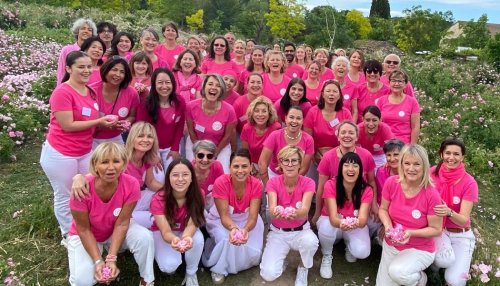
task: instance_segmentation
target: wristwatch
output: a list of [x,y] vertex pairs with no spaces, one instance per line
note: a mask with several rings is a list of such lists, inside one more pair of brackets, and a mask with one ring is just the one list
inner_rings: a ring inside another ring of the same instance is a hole
[[447,215],[448,219],[449,218],[453,217],[453,210],[450,209],[450,211]]

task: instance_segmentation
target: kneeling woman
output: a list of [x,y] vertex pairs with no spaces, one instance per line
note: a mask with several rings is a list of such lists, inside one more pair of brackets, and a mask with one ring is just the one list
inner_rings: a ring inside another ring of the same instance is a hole
[[220,177],[215,181],[212,193],[216,205],[210,209],[206,217],[206,227],[211,237],[207,242],[205,251],[202,258],[203,264],[212,270],[212,279],[215,284],[221,284],[229,273],[234,274],[259,264],[262,252],[264,224],[259,214],[262,192],[262,184],[257,178],[250,176],[252,168],[249,152],[245,149],[241,149],[231,155],[230,162],[230,174],[226,174]]
[[186,275],[183,284],[190,286],[198,285],[196,273],[203,250],[204,242],[203,235],[198,228],[206,222],[203,213],[203,198],[197,183],[194,170],[190,162],[185,159],[180,158],[174,160],[169,166],[165,178],[165,187],[163,191],[156,193],[151,202],[151,212],[154,217],[154,222],[152,228],[155,245],[155,258],[161,271],[168,273],[173,273],[182,262],[182,253],[185,253],[186,269]]
[[321,212],[321,216],[317,222],[318,234],[320,240],[323,256],[320,271],[321,278],[330,279],[332,276],[332,255],[333,245],[343,239],[346,245],[345,254],[346,260],[351,263],[355,262],[358,258],[363,259],[369,256],[371,244],[367,222],[373,197],[373,190],[363,179],[363,169],[362,162],[358,154],[353,152],[348,152],[340,160],[337,179],[331,179],[325,184],[323,196],[325,204]]
[[268,182],[266,188],[269,204],[269,209],[273,210],[271,214],[272,219],[269,233],[267,239],[267,243],[263,253],[262,261],[260,265],[260,274],[265,281],[272,281],[281,276],[285,259],[291,249],[299,252],[301,257],[301,262],[297,270],[297,275],[295,285],[307,285],[307,279],[308,271],[313,265],[313,257],[317,250],[318,246],[318,239],[311,229],[308,220],[308,215],[315,189],[315,184],[313,180],[307,177],[299,175],[300,166],[304,156],[303,151],[298,147],[288,145],[278,153],[279,167],[284,174],[271,178]]
[[[153,285],[154,277],[153,265],[154,253],[154,246],[152,234],[145,228],[131,221],[131,214],[140,196],[140,189],[139,184],[135,178],[123,173],[127,164],[127,154],[124,147],[112,142],[107,142],[98,146],[91,157],[90,170],[92,175],[86,176],[89,186],[89,195],[80,201],[72,197],[70,204],[73,220],[68,239],[68,257],[70,272],[69,281],[71,285],[92,285],[97,282],[110,284],[116,278],[120,272],[116,264],[118,250],[123,249],[129,249],[133,254],[138,265],[141,278],[140,285]],[[102,257],[103,246],[108,250],[106,258]]]

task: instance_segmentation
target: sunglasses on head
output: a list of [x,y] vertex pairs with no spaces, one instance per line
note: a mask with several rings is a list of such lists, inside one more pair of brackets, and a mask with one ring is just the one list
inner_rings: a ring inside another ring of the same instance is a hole
[[392,63],[394,65],[398,65],[399,63],[399,61],[395,61],[387,60],[384,62],[387,64],[391,64]]
[[209,160],[213,159],[214,158],[214,154],[210,153],[207,154],[203,153],[197,153],[197,158],[200,159],[204,159],[205,157]]

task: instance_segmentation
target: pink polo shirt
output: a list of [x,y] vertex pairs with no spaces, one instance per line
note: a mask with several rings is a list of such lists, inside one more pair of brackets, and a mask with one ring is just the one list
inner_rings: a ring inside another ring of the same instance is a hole
[[256,163],[257,164],[261,154],[265,140],[267,139],[272,132],[281,128],[281,125],[277,122],[276,122],[268,126],[265,133],[261,135],[257,135],[255,127],[248,123],[245,124],[241,132],[240,138],[242,142],[246,142],[248,145],[252,163]]
[[338,124],[339,125],[343,121],[352,119],[350,111],[348,109],[344,108],[336,113],[335,118],[328,123],[324,118],[321,109],[317,106],[313,106],[309,111],[307,116],[304,121],[304,128],[312,129],[315,145],[315,149],[317,150],[322,147],[335,147],[339,145],[338,137],[334,134]]
[[[223,167],[221,163],[217,160],[213,160],[211,165],[210,166],[209,174],[205,180],[199,184],[200,189],[203,191],[203,195],[205,196],[209,194],[213,191],[214,183],[217,178],[223,175],[224,175]],[[196,163],[196,160],[191,161],[194,167]]]
[[80,50],[80,46],[76,43],[72,44],[70,44],[63,47],[59,56],[57,70],[56,74],[57,80],[57,85],[60,85],[65,74],[66,70],[65,71],[66,62],[66,58],[69,53],[73,51],[78,51]]
[[[281,108],[281,100],[279,100],[274,103],[274,108],[276,109],[278,117],[279,118],[281,122],[285,122],[286,115],[285,111]],[[303,102],[298,106],[300,106],[303,112],[303,117],[305,118],[307,115],[312,106],[310,102]]]
[[[328,80],[336,78],[335,77],[333,71],[329,68],[325,67],[325,69],[323,73],[320,77],[320,85],[322,86],[324,82]],[[306,80],[308,77],[308,72],[306,69],[303,74],[302,79]]]
[[379,98],[390,93],[390,90],[388,86],[384,85],[376,92],[372,93],[368,90],[367,83],[363,84],[358,86],[358,95],[359,95],[357,104],[358,106],[358,122],[362,122],[362,116],[363,112],[366,107],[371,105],[375,105],[375,101]]
[[59,152],[64,155],[74,157],[82,156],[90,152],[92,147],[93,135],[96,127],[92,127],[84,130],[71,132],[64,131],[54,115],[55,112],[68,111],[72,111],[73,121],[84,121],[93,120],[99,118],[99,106],[95,98],[95,91],[89,88],[86,96],[82,96],[69,85],[64,83],[55,88],[51,95],[49,102],[51,108],[50,121],[47,139],[50,145]]
[[233,105],[235,113],[235,115],[237,119],[237,127],[236,127],[238,132],[241,133],[242,131],[243,126],[248,122],[248,119],[246,113],[248,108],[250,104],[250,102],[248,98],[248,95],[243,95],[236,99]]
[[126,168],[125,173],[135,178],[138,182],[140,187],[144,186],[146,173],[147,170],[152,167],[152,165],[148,163],[144,162],[141,167],[138,167],[134,165],[130,160]]
[[[112,114],[118,116],[120,120],[124,120],[129,117],[132,111],[136,111],[139,104],[139,97],[137,91],[133,87],[129,86],[125,88],[120,90],[117,98],[115,102],[109,102],[104,99],[103,94],[103,82],[97,82],[90,85],[97,93],[97,101],[100,108],[99,113],[101,117]],[[97,129],[94,135],[94,138],[101,139],[107,139],[115,137],[121,134],[122,132],[118,130],[114,129],[113,130],[107,129]]]
[[[307,177],[303,176],[299,176],[297,183],[293,191],[290,193],[287,192],[284,182],[284,177],[285,176],[282,175],[271,178],[266,185],[266,193],[276,193],[277,197],[277,205],[285,208],[290,206],[297,209],[302,207],[302,201],[304,194],[308,192],[315,193],[315,184],[313,180]],[[302,219],[289,220],[283,219],[272,219],[272,225],[279,228],[295,228],[301,226],[307,221],[307,217]]]
[[[318,167],[318,174],[326,176],[329,178],[336,178],[338,174],[340,159],[337,155],[337,147],[325,153]],[[366,173],[372,172],[375,168],[375,163],[371,153],[367,150],[361,147],[356,147],[355,151],[359,156],[361,160],[363,168],[363,175],[366,179]]]
[[236,116],[233,107],[229,104],[223,101],[221,103],[219,111],[213,115],[207,115],[203,112],[202,103],[202,98],[189,102],[186,109],[186,116],[187,120],[192,121],[194,130],[199,140],[205,139],[210,140],[215,144],[218,145],[224,136],[226,125],[236,123]]
[[297,77],[301,79],[305,71],[304,70],[301,66],[293,63],[289,63],[285,71],[285,75],[292,79]]
[[306,98],[310,101],[313,106],[317,105],[320,97],[321,95],[322,85],[321,83],[315,88],[310,88],[306,83]]
[[227,200],[229,205],[229,213],[232,214],[247,213],[249,210],[250,204],[253,199],[261,199],[263,186],[261,181],[255,177],[249,176],[247,179],[244,193],[243,197],[239,201],[237,198],[231,182],[231,174],[225,174],[215,180],[214,187],[212,194],[214,199],[218,199]]
[[377,103],[376,103],[380,110],[382,115],[381,121],[389,125],[396,138],[397,138],[408,144],[411,140],[411,114],[421,113],[421,109],[419,104],[415,98],[410,96],[405,96],[402,102],[398,104],[393,104],[388,101],[389,94],[378,99]]
[[359,136],[357,144],[366,149],[373,155],[384,155],[383,147],[386,141],[394,138],[394,134],[392,133],[391,129],[388,125],[383,122],[380,122],[377,132],[373,135],[368,135],[364,126],[364,122],[358,123],[359,132]]
[[223,101],[224,101],[233,106],[234,109],[234,104],[236,101],[240,96],[240,94],[233,90],[231,90],[229,94],[224,96]]
[[191,101],[196,99],[197,92],[202,90],[202,86],[203,78],[199,74],[193,73],[188,77],[186,78],[181,71],[173,72],[176,82],[176,90],[179,95],[184,101],[186,104]]
[[[121,174],[118,182],[117,189],[108,202],[102,201],[95,189],[95,177],[91,175],[86,176],[89,186],[89,195],[84,198],[80,201],[74,198],[70,198],[69,206],[72,211],[88,213],[88,217],[91,231],[97,242],[103,242],[109,239],[113,233],[115,223],[123,207],[128,204],[136,203],[140,197],[140,191],[139,184],[136,179],[129,175],[125,174]],[[69,231],[69,236],[78,235],[75,219],[73,219],[71,227]]]
[[222,64],[217,64],[214,59],[212,59],[208,57],[206,57],[203,61],[201,65],[201,70],[203,74],[217,74],[222,75],[225,70],[232,70],[236,73],[238,74],[238,70],[235,63],[232,61],[227,61]]
[[[170,227],[172,231],[178,231],[182,232],[185,228],[187,223],[186,224],[186,219],[188,216],[187,208],[188,200],[182,207],[176,207],[174,211],[174,217],[175,225]],[[158,191],[153,197],[150,204],[150,210],[152,215],[166,215],[165,210],[165,191]],[[155,221],[154,220],[151,227],[151,231],[158,231],[159,229]]]
[[166,62],[170,66],[168,67],[173,67],[178,57],[185,49],[185,47],[181,45],[177,45],[172,49],[167,49],[164,44],[159,44],[155,49],[155,53]]
[[[272,171],[280,175],[282,172],[277,170],[278,164],[277,155],[281,150],[283,148],[288,145],[286,141],[285,136],[284,129],[280,129],[271,133],[268,137],[264,142],[264,147],[270,149],[272,153],[271,159],[269,167]],[[300,148],[304,151],[305,155],[314,155],[314,141],[312,137],[308,134],[306,132],[302,132],[301,140],[295,145]]]
[[359,97],[358,90],[357,86],[353,84],[346,81],[346,85],[342,88],[343,102],[343,107],[347,108],[352,114],[353,112],[351,102],[355,99],[357,100]]
[[[405,87],[404,92],[406,94],[412,97],[414,97],[414,90],[412,85],[410,81],[409,80]],[[382,75],[380,79],[381,82],[385,85],[389,87],[390,85],[388,77],[386,75]]]
[[348,73],[345,77],[345,81],[353,85],[358,86],[362,85],[366,83],[366,78],[363,72],[364,71],[360,71],[358,81],[353,81]]
[[263,76],[263,95],[270,99],[273,103],[280,100],[284,95],[285,95],[288,84],[291,80],[288,76],[284,75],[281,82],[277,84],[272,83],[269,77],[269,74],[265,73],[261,76]]
[[[435,215],[433,208],[437,205],[441,204],[441,200],[436,189],[432,187],[423,188],[414,198],[406,198],[400,183],[397,182],[400,176],[392,176],[387,179],[382,192],[383,199],[389,202],[389,207],[388,212],[394,228],[398,224],[402,225],[404,230],[410,229],[421,229],[429,226],[427,216],[431,216]],[[417,237],[411,236],[408,243],[403,245],[394,243],[387,238],[385,238],[386,243],[394,247],[400,251],[407,249],[413,248],[424,251],[431,252],[435,251],[434,237],[429,238]]]
[[[353,201],[345,200],[342,209],[337,204],[337,213],[342,215],[344,218],[349,217],[359,217],[359,209],[354,209]],[[324,199],[336,199],[336,180],[330,179],[325,183],[324,187],[324,191],[322,197]],[[373,199],[373,191],[370,186],[366,186],[362,193],[361,200],[361,204],[366,204],[370,205]],[[321,215],[328,216],[329,214],[327,205],[324,203],[322,208]]]

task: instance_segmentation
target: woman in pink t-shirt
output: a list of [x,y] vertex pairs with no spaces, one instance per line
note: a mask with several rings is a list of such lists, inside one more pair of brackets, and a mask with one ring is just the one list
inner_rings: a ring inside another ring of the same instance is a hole
[[131,59],[129,65],[131,71],[132,79],[130,84],[137,92],[139,95],[141,105],[145,102],[146,98],[149,94],[151,87],[151,76],[153,72],[153,68],[152,63],[150,59],[144,51],[138,51]]
[[128,63],[134,54],[133,50],[135,43],[133,37],[130,33],[124,32],[118,32],[114,37],[111,43],[111,49],[107,58],[110,58],[115,55],[123,57]]
[[318,247],[318,239],[310,227],[308,220],[308,215],[315,189],[314,181],[307,177],[299,175],[299,170],[304,154],[300,148],[295,146],[287,146],[278,153],[279,167],[283,174],[269,180],[266,189],[269,206],[271,221],[270,227],[260,266],[260,276],[267,281],[273,281],[282,275],[285,260],[290,250],[294,250],[300,253],[301,260],[297,268],[296,285],[307,285],[308,270],[313,267],[313,259]]
[[198,285],[197,276],[197,272],[204,245],[204,240],[202,232],[198,228],[205,223],[205,218],[203,212],[203,197],[198,186],[195,176],[195,172],[190,162],[182,158],[177,158],[168,168],[165,177],[165,189],[155,194],[151,202],[151,213],[154,217],[154,221],[151,229],[153,234],[155,249],[155,259],[160,270],[165,273],[174,273],[182,263],[183,253],[186,264],[186,274],[182,284],[191,285]]
[[383,96],[376,101],[376,105],[380,108],[382,115],[382,121],[388,124],[396,137],[406,143],[416,143],[420,134],[420,115],[421,109],[418,101],[414,98],[404,93],[404,86],[408,81],[408,77],[403,71],[393,71],[389,77],[390,83],[390,94]]
[[51,109],[49,128],[46,140],[43,144],[40,160],[41,165],[50,182],[54,192],[54,210],[63,238],[68,234],[72,219],[69,204],[71,185],[71,178],[78,173],[88,174],[89,161],[91,156],[92,138],[96,127],[111,128],[117,123],[108,121],[103,117],[99,117],[99,108],[94,91],[86,86],[92,69],[92,62],[89,56],[80,51],[72,51],[66,58],[66,73],[61,84],[54,89],[49,101]]
[[238,91],[241,95],[249,91],[247,85],[249,81],[249,76],[254,73],[257,73],[261,75],[265,72],[264,62],[265,48],[257,45],[252,51],[251,56],[247,64],[246,69],[241,72],[239,76]]
[[205,77],[201,94],[202,98],[190,102],[187,106],[186,112],[188,136],[186,143],[186,158],[193,161],[194,157],[192,151],[192,147],[195,142],[202,139],[208,139],[215,143],[217,147],[215,155],[217,159],[223,166],[225,174],[229,172],[229,160],[231,152],[231,139],[235,132],[236,122],[236,116],[233,107],[222,100],[225,90],[225,83],[221,76],[214,74],[210,74]]
[[159,42],[159,35],[155,30],[151,28],[147,28],[141,32],[140,42],[142,49],[147,55],[150,59],[152,63],[152,67],[153,71],[160,67],[170,69],[169,64],[159,56],[156,52],[156,48]]
[[195,53],[198,57],[198,61],[201,63],[203,60],[204,56],[201,50],[201,39],[197,36],[190,36],[187,40],[187,41],[186,45],[187,49],[194,51]]
[[88,54],[92,61],[92,72],[87,83],[90,84],[101,81],[100,68],[103,63],[103,56],[106,51],[106,46],[104,42],[98,36],[94,36],[87,39],[81,44],[80,50]]
[[285,93],[283,97],[279,100],[274,103],[274,106],[277,112],[278,118],[281,124],[284,125],[286,116],[291,106],[300,106],[303,111],[305,118],[308,112],[311,107],[311,103],[309,101],[306,96],[306,86],[303,80],[299,77],[295,77],[290,81],[288,85]]
[[256,178],[251,176],[251,164],[249,151],[241,148],[231,155],[231,174],[226,174],[220,177],[215,181],[213,195],[215,202],[215,206],[211,208],[206,216],[207,223],[206,227],[210,237],[202,259],[204,266],[210,267],[212,279],[215,284],[221,284],[229,273],[234,274],[250,268],[259,264],[262,252],[264,224],[259,214],[262,192],[262,183]]
[[391,92],[390,91],[389,87],[385,85],[380,81],[380,77],[382,74],[382,65],[376,60],[370,60],[365,63],[363,68],[366,78],[366,82],[358,86],[358,119],[357,123],[362,121],[362,114],[365,108],[370,105],[375,105],[375,101],[379,98]]
[[180,54],[185,48],[184,46],[177,43],[176,41],[179,37],[178,30],[177,26],[172,22],[170,22],[165,24],[162,28],[162,33],[165,39],[165,42],[156,46],[155,53],[167,63],[169,67],[173,67],[176,61]]
[[333,69],[335,76],[335,80],[338,81],[342,90],[343,100],[343,106],[351,112],[353,121],[356,123],[358,116],[358,110],[357,103],[359,95],[357,86],[345,80],[350,66],[349,61],[346,57],[340,57],[336,58],[333,63]]
[[365,63],[365,59],[364,55],[362,51],[357,49],[354,49],[350,51],[348,59],[349,59],[349,70],[345,78],[345,80],[351,84],[358,86],[364,84],[366,81],[365,75],[363,69]]
[[228,69],[230,70],[224,70],[221,75],[222,75],[224,81],[226,86],[226,92],[225,92],[223,100],[233,106],[234,106],[235,101],[241,96],[235,90],[238,80],[237,81],[238,76],[234,70]]
[[391,177],[386,181],[382,194],[382,200],[379,212],[379,217],[384,227],[385,233],[382,255],[377,275],[376,285],[426,285],[427,277],[424,270],[433,263],[435,256],[435,238],[441,235],[443,219],[436,214],[434,208],[442,203],[437,191],[433,186],[430,176],[428,156],[424,148],[419,145],[414,144],[403,147],[399,167],[399,175]]
[[267,97],[274,103],[282,98],[285,94],[287,86],[291,79],[285,75],[285,70],[287,61],[284,55],[281,51],[270,50],[266,53],[264,62],[265,68],[265,72],[263,75],[263,95]]
[[371,187],[367,185],[363,178],[363,165],[361,159],[358,154],[351,152],[347,152],[342,158],[339,163],[338,173],[335,179],[331,179],[325,184],[323,196],[325,203],[321,212],[321,216],[317,223],[318,231],[318,235],[321,245],[321,250],[323,255],[320,270],[320,274],[322,278],[329,279],[332,277],[332,253],[334,244],[338,243],[343,238],[346,246],[345,253],[345,258],[347,262],[354,263],[358,259],[364,259],[369,256],[371,249],[371,242],[367,223],[370,213],[370,208],[373,198],[373,192]]
[[232,60],[235,64],[237,69],[236,72],[238,76],[246,67],[245,54],[245,52],[246,46],[244,41],[242,40],[236,40],[233,46],[233,51],[235,56]]
[[[92,155],[90,166],[90,174],[86,178],[89,188],[89,194],[82,199],[72,198],[69,203],[73,219],[67,242],[69,269],[69,284],[74,285],[93,285],[97,282],[107,284],[115,280],[120,272],[117,266],[117,254],[122,249],[128,249],[132,252],[138,265],[141,278],[140,285],[154,285],[154,244],[152,234],[145,228],[131,220],[131,214],[140,196],[139,184],[135,178],[123,173],[127,162],[127,152],[123,146],[112,142],[107,142],[98,146]],[[107,250],[107,255],[104,259],[101,253],[104,246]],[[106,270],[110,272],[105,274]]]
[[321,65],[318,61],[314,61],[309,64],[307,69],[308,75],[305,80],[306,90],[306,98],[310,101],[313,106],[317,105],[320,97],[321,91],[323,85],[320,81],[319,77],[322,71],[321,69]]
[[216,36],[210,44],[208,55],[204,59],[201,65],[201,70],[203,75],[210,74],[217,74],[221,75],[224,70],[228,69],[232,69],[236,72],[237,71],[236,64],[231,60],[230,55],[230,50],[228,41],[222,36]]
[[[400,70],[401,60],[399,56],[395,54],[390,54],[385,57],[385,58],[383,62],[384,74],[380,77],[381,82],[387,86],[389,86],[390,82],[389,78],[391,73],[395,71]],[[414,96],[414,90],[412,85],[410,81],[409,81],[405,84],[404,89],[404,93],[412,97]]]
[[198,57],[194,51],[188,49],[181,52],[175,63],[172,70],[174,74],[176,80],[178,93],[183,100],[184,100],[186,104],[193,100],[201,97],[200,92],[202,85],[203,78],[200,75],[201,71],[199,67],[200,61]]
[[263,87],[262,78],[261,74],[255,73],[251,73],[247,78],[247,84],[248,90],[247,94],[241,96],[237,99],[233,105],[237,119],[237,133],[241,134],[243,126],[247,123],[248,119],[247,114],[247,110],[249,106],[257,97],[262,96]]
[[[327,49],[321,48],[319,48],[314,51],[314,60],[319,62],[321,64],[320,85],[326,81],[329,80],[334,79],[334,76],[335,77],[333,72],[327,65],[329,57],[329,53]],[[302,79],[307,79],[308,75],[308,74],[307,70],[303,75]],[[312,60],[308,62],[311,64]]]
[[478,203],[478,185],[474,178],[466,172],[464,165],[465,147],[464,143],[460,140],[456,138],[447,138],[441,144],[439,152],[441,159],[437,166],[431,168],[431,176],[442,198],[442,202],[434,208],[436,215],[444,219],[444,229],[440,237],[436,238],[436,255],[434,263],[438,268],[445,268],[445,280],[450,285],[454,285],[465,286],[467,281],[464,277],[464,273],[468,273],[470,266],[476,240],[471,228],[471,221],[470,216],[474,203]]
[[295,64],[299,65],[300,66],[305,70],[307,70],[308,64],[305,59],[306,55],[305,50],[305,46],[298,46],[295,53],[295,58],[294,60]]

